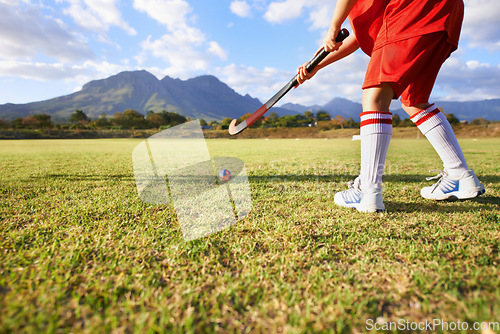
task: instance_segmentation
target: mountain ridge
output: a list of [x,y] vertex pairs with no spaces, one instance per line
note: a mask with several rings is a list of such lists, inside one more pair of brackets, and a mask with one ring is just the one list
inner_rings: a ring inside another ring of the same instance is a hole
[[[103,79],[93,80],[85,84],[80,91],[46,100],[21,104],[6,103],[0,106],[0,119],[11,120],[29,115],[45,113],[51,115],[55,121],[66,121],[75,110],[83,110],[90,118],[97,118],[103,113],[110,116],[117,112],[133,109],[144,114],[150,111],[159,112],[163,110],[180,114],[188,117],[220,120],[227,117],[238,118],[247,113],[254,113],[263,103],[247,94],[243,96],[213,75],[204,75],[184,80],[173,78],[166,76],[160,80],[148,71],[139,70],[137,71],[125,71]],[[315,112],[322,110],[328,112],[334,117],[338,115],[359,120],[359,114],[362,110],[361,104],[340,97],[336,97],[324,105],[305,106],[298,104],[288,103],[270,110],[281,116],[302,113],[308,110]],[[446,113],[452,113],[460,119],[470,121],[475,118],[482,117],[488,120],[500,120],[500,99],[465,102],[437,102],[436,105],[444,107]],[[403,118],[408,117],[402,109],[396,109],[392,112]]]

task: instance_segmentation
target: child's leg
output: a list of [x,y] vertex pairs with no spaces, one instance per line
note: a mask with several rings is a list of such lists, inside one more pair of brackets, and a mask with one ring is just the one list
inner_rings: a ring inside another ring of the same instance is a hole
[[472,170],[469,170],[462,151],[452,128],[445,115],[437,108],[432,105],[424,104],[417,107],[408,107],[403,104],[403,108],[409,114],[411,119],[426,137],[436,151],[443,162],[444,170],[440,176],[442,177],[434,186],[422,188],[421,195],[425,198],[429,199],[442,200],[452,197],[463,199],[477,197],[486,191]]
[[442,161],[445,169],[448,174],[453,177],[459,177],[469,170],[463,153],[452,128],[445,115],[437,108],[431,105],[424,109],[413,108],[402,105],[410,116],[410,118],[429,141],[438,154]]
[[386,156],[392,134],[392,115],[389,111],[389,107],[394,93],[390,84],[383,83],[377,86],[366,88],[363,93],[363,112],[361,115],[361,170],[360,175],[348,190],[336,194],[334,199],[335,203],[341,206],[355,208],[359,211],[370,212],[383,211],[385,208],[382,197],[382,190],[381,185]]
[[390,84],[386,83],[380,85],[375,87],[366,88],[363,93],[363,112],[361,115],[361,124],[360,129],[361,133],[361,170],[360,175],[362,188],[380,188],[381,185],[386,156],[392,134],[392,115],[389,111],[390,104],[394,93]]
[[475,197],[485,192],[484,188],[472,171],[469,170],[460,146],[452,129],[444,114],[438,109],[431,106],[428,102],[437,76],[442,65],[454,49],[454,46],[447,43],[447,34],[435,33],[420,37],[414,41],[410,39],[402,42],[406,47],[417,53],[411,65],[411,70],[406,73],[401,81],[401,101],[406,112],[410,115],[412,120],[427,138],[442,160],[444,165],[444,171],[441,175],[442,177],[434,186],[423,188],[420,194],[426,198],[440,200],[455,197],[463,199]]

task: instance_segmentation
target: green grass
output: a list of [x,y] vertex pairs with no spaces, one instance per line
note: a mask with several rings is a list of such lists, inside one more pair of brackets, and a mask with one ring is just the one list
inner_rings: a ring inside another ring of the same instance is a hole
[[487,194],[471,201],[434,202],[422,199],[418,194],[430,169],[440,168],[439,159],[425,139],[394,139],[389,150],[384,197],[388,213],[364,214],[333,205],[334,192],[345,189],[345,183],[359,172],[359,142],[343,139],[319,140],[208,140],[208,146],[214,156],[234,156],[245,161],[252,190],[253,210],[247,218],[224,231],[189,243],[184,242],[173,207],[143,204],[137,196],[130,153],[141,140],[76,140],[0,141],[0,332],[88,332],[175,332],[260,332],[264,333],[363,332],[369,319],[384,321],[439,319],[466,322],[500,321],[500,168],[500,138],[460,141],[469,164],[487,187]]

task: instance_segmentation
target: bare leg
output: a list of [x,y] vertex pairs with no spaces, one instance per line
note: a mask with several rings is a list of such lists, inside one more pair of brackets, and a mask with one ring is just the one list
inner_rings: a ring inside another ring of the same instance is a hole
[[422,103],[412,106],[407,106],[403,104],[402,105],[402,106],[405,111],[410,117],[413,116],[421,111],[426,109],[430,107],[432,105],[429,103]]
[[388,112],[392,99],[394,95],[394,91],[389,83],[382,83],[381,85],[373,87],[367,88],[363,91],[362,102],[363,107],[363,111],[379,111]]

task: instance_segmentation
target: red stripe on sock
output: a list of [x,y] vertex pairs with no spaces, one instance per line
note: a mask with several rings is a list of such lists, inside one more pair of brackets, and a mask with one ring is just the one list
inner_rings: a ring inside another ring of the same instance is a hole
[[416,122],[415,123],[416,126],[419,126],[426,121],[431,118],[440,113],[440,110],[436,108],[432,111],[429,112],[424,116]]
[[367,112],[363,112],[359,115],[362,116],[363,116],[371,114],[381,114],[392,115],[392,113],[390,112],[373,111],[365,111]]
[[362,127],[367,125],[376,124],[388,124],[392,125],[392,119],[388,119],[372,118],[374,119],[369,119],[361,122],[360,125]]
[[412,119],[423,112],[428,111],[432,106],[433,108],[434,104],[435,103],[431,104],[428,108],[424,109],[421,110],[416,113],[410,117],[410,121]]

